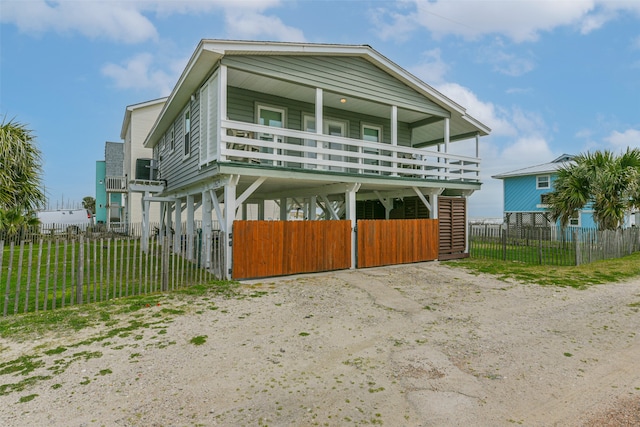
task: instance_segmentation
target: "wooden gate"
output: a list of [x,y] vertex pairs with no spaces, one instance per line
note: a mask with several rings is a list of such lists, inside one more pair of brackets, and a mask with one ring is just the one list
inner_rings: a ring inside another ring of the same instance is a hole
[[357,227],[358,242],[357,246],[358,252],[358,267],[369,267],[427,261],[438,259],[438,220],[430,219],[417,219],[399,220],[359,220]]
[[440,222],[439,229],[439,239],[440,243],[438,259],[442,260],[468,257],[470,255],[466,251],[466,198],[444,197],[438,197],[438,217]]
[[351,221],[235,221],[233,228],[233,257],[232,278],[237,279],[277,276],[293,274],[346,269],[351,268]]

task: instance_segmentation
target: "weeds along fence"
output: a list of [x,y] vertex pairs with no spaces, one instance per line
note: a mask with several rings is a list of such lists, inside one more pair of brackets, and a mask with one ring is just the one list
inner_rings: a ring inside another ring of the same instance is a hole
[[499,259],[533,264],[548,265],[579,265],[605,259],[617,258],[631,254],[640,250],[640,229],[635,227],[616,230],[598,230],[594,228],[563,227],[533,227],[509,226],[502,224],[469,224],[469,249],[471,257]]
[[140,237],[120,236],[89,237],[86,233],[73,237],[41,238],[18,242],[0,240],[0,291],[4,291],[2,302],[2,316],[21,313],[44,311],[72,305],[104,301],[121,297],[173,290],[182,287],[209,282],[222,276],[224,260],[223,234],[215,230],[212,235],[204,236],[199,233],[190,237],[183,235],[178,239],[153,235],[144,242]]

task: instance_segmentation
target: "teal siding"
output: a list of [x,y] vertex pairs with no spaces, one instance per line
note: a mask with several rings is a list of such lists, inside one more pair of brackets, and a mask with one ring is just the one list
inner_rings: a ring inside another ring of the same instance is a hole
[[106,199],[107,201],[106,190],[106,161],[96,161],[96,192],[95,219],[95,223],[106,223],[107,218]]
[[[541,202],[541,195],[551,192],[553,188],[545,189],[536,189],[536,176],[519,176],[504,179],[504,212],[545,212],[544,208],[537,207]],[[551,188],[553,185],[553,176],[551,180]]]
[[[555,180],[555,175],[551,174],[551,188],[545,189],[536,189],[537,179],[535,175],[505,178],[503,181],[504,195],[504,212],[515,213],[525,213],[546,212],[548,209],[537,206],[541,204],[541,195],[553,191],[553,184]],[[588,204],[587,206],[580,214],[580,227],[596,227],[593,217],[593,213]]]

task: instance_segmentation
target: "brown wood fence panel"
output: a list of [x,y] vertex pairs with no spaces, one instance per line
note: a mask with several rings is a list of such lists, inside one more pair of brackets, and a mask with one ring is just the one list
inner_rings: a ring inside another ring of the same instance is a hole
[[438,257],[438,220],[430,219],[410,219],[406,220],[358,220],[358,268],[399,264],[434,260]]
[[351,221],[235,221],[233,231],[233,261],[232,278],[239,279],[278,276],[283,275],[336,270],[351,268]]
[[440,222],[439,233],[440,246],[438,258],[441,260],[468,257],[468,252],[465,252],[466,246],[466,198],[444,197],[438,197],[438,218]]

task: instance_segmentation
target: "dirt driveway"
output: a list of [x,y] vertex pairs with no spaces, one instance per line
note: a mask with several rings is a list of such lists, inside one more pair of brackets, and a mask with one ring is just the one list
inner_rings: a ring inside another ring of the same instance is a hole
[[[5,364],[23,355],[39,365],[27,377],[40,377],[20,390],[0,387],[0,426],[339,426],[364,424],[394,426],[563,426],[606,425],[637,425],[640,421],[640,280],[592,287],[585,290],[510,283],[432,262],[428,263],[246,282],[242,286],[243,298],[201,297],[168,298],[160,304],[112,319],[96,328],[84,329],[74,336],[49,334],[24,343],[0,341],[0,362]],[[1,374],[0,384],[16,383],[27,376]],[[622,414],[613,419],[606,411],[622,407]]]

